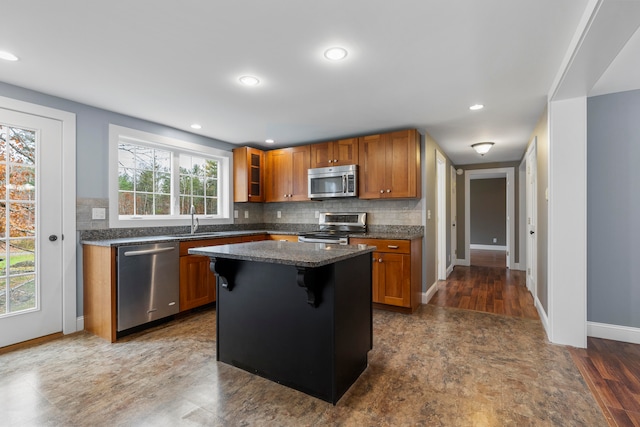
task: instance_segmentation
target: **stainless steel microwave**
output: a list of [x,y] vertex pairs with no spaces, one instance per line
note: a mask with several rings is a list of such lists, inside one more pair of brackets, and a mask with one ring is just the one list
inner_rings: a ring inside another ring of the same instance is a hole
[[337,166],[321,168],[313,168],[308,170],[308,197],[311,199],[323,199],[345,197],[356,197],[358,185],[358,165],[348,165],[346,166]]

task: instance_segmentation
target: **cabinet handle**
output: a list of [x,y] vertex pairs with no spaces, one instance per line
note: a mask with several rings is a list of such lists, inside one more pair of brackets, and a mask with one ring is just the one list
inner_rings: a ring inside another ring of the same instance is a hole
[[384,190],[380,190],[381,195],[383,192],[384,194]]
[[387,189],[386,192],[389,193],[392,191],[389,189]]
[[333,162],[336,163],[339,161],[336,159],[334,159]]
[[380,263],[384,262],[383,261],[382,258],[379,258],[378,261]]
[[331,163],[334,161],[330,160],[327,162]]
[[287,197],[289,196],[286,194],[284,194],[285,199]]
[[388,248],[391,249],[399,249],[399,246],[395,245],[388,245]]

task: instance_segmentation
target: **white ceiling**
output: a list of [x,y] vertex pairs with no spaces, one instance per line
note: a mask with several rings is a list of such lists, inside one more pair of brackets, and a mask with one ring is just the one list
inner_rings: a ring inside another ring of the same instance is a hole
[[[203,1],[199,0],[115,0],[96,2],[81,0],[3,0],[0,49],[12,51],[21,61],[0,63],[1,81],[197,133],[235,144],[263,145],[266,138],[275,138],[277,147],[410,127],[431,133],[455,164],[519,160],[546,102],[546,96],[588,0],[449,0],[268,0]],[[350,50],[346,60],[331,64],[321,56],[326,48],[339,44]],[[484,158],[474,153],[469,145],[486,139],[497,143]],[[241,86],[236,79],[245,73],[258,76],[262,83],[253,89]],[[476,102],[486,105],[484,110],[473,112],[467,108]],[[194,121],[204,126],[198,132],[189,128]]]

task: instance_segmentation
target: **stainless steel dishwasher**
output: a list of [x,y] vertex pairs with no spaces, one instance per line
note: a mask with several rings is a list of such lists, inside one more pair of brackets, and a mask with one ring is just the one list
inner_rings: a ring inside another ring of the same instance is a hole
[[150,244],[118,247],[117,272],[117,331],[121,331],[155,320],[175,314],[179,312],[179,256],[178,243],[158,243]]

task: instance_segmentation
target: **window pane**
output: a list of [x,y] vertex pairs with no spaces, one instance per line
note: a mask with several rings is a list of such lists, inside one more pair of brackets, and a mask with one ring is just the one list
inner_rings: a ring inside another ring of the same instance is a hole
[[134,196],[132,192],[120,192],[119,195],[119,215],[134,215]]
[[206,163],[206,175],[213,178],[217,178],[218,176],[218,162],[213,160],[207,160]]
[[205,192],[204,184],[203,179],[195,177],[192,180],[192,194],[195,196],[204,196]]
[[[0,238],[5,238],[6,236],[6,204],[4,201],[0,201]],[[2,256],[2,253],[0,248],[0,256]]]
[[135,152],[136,166],[135,166],[137,170],[153,170],[154,166],[154,150],[151,148],[141,146],[137,146]]
[[210,215],[217,215],[218,213],[218,202],[217,198],[207,198],[206,201],[207,214]]
[[36,304],[35,291],[35,273],[23,276],[18,276],[10,277],[10,297],[9,312],[15,312],[35,308]]
[[153,215],[153,196],[150,194],[144,194],[136,193],[135,197],[136,203],[136,210],[135,215]]
[[[0,315],[2,315],[6,314],[7,307],[6,306],[6,279],[1,277],[0,282]],[[0,261],[0,265],[2,262],[4,261]]]
[[169,195],[157,195],[155,201],[155,215],[169,215],[171,212],[171,201]]
[[8,140],[6,141],[9,145],[8,149],[10,161],[14,163],[20,163],[31,166],[35,165],[35,161],[36,135],[34,131],[16,128],[8,128]]
[[155,167],[156,171],[166,173],[170,173],[171,169],[171,153],[167,151],[159,150],[155,150]]
[[211,196],[215,197],[218,195],[217,188],[217,181],[216,179],[208,178],[206,184],[206,196]]
[[34,236],[35,232],[35,203],[23,202],[25,203],[13,203],[9,202],[10,237],[17,237]]
[[6,240],[2,240],[1,242],[0,240],[0,276],[6,276],[7,260],[7,255]]
[[18,240],[10,240],[9,263],[9,275],[19,275],[27,273],[35,273],[35,239],[22,239]]
[[135,192],[152,192],[154,187],[154,182],[153,171],[148,170],[142,171],[138,170],[136,173]]
[[119,190],[133,191],[134,187],[133,185],[134,179],[133,180],[134,174],[134,169],[130,168],[119,168]]
[[170,194],[171,192],[171,177],[169,173],[159,173],[156,175],[155,192],[159,193]]
[[186,215],[190,214],[191,198],[190,196],[180,196],[180,200],[179,213],[183,215]]
[[118,149],[118,157],[119,167],[127,169],[135,169],[135,154],[136,146],[129,144],[119,144]]
[[33,200],[35,187],[35,169],[31,167],[12,166],[10,170],[9,184],[10,194],[10,198],[14,200]]
[[195,206],[196,214],[201,215],[205,213],[204,208],[204,198],[202,197],[194,197],[193,200],[193,205]]

